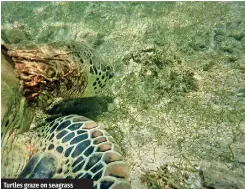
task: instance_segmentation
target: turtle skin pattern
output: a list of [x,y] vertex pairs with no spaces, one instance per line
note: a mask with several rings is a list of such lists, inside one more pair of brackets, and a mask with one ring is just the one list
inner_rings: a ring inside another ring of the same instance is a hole
[[[9,164],[14,166],[6,168],[13,170],[1,174],[6,177],[31,178],[62,178],[73,179],[90,178],[94,180],[94,185],[93,189],[132,189],[128,181],[129,175],[129,170],[127,165],[123,160],[119,146],[115,142],[113,138],[104,130],[99,128],[97,123],[85,117],[76,115],[69,115],[67,116],[59,117],[53,120],[48,120],[47,124],[38,128],[32,129],[25,133],[16,135],[12,133],[10,139],[12,136],[15,140],[7,139],[13,142],[12,146],[19,145],[24,147],[18,151],[10,151],[6,145],[4,151],[9,151],[8,158],[9,162],[4,162],[2,169],[7,169],[3,166]],[[18,161],[16,161],[16,157],[18,154]]]

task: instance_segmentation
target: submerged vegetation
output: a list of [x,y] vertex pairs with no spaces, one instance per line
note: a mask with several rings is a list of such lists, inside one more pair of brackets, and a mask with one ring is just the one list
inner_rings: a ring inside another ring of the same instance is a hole
[[[97,108],[103,111],[97,120],[116,140],[123,149],[125,157],[131,168],[132,184],[134,188],[160,189],[165,188],[207,188],[211,189],[226,188],[237,188],[241,189],[245,187],[245,75],[245,6],[244,2],[236,3],[206,2],[157,2],[153,3],[125,2],[76,2],[36,3],[27,9],[35,11],[23,13],[27,8],[26,3],[20,2],[5,3],[2,10],[3,40],[7,43],[25,43],[29,41],[36,43],[50,41],[73,39],[87,43],[99,50],[111,63],[114,67],[115,73],[114,80],[110,82],[100,94],[100,97],[106,96],[114,100],[108,104],[108,108]],[[16,17],[15,11],[20,12],[22,16]],[[38,17],[42,22],[33,23]],[[62,20],[57,20],[57,14],[61,16]]]

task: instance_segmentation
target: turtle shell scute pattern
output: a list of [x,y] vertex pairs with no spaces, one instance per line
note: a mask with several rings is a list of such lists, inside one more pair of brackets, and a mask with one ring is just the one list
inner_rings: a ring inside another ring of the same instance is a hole
[[42,153],[54,153],[61,157],[60,162],[53,177],[60,178],[73,178],[77,179],[86,178],[90,178],[94,180],[94,189],[129,189],[131,188],[127,180],[129,176],[129,170],[127,165],[123,160],[119,146],[115,144],[114,139],[104,130],[100,129],[97,123],[85,117],[76,115],[68,115],[70,116],[61,117],[56,119],[45,126],[47,129],[42,129],[41,133],[45,130],[44,134],[45,142],[45,148],[42,149]]

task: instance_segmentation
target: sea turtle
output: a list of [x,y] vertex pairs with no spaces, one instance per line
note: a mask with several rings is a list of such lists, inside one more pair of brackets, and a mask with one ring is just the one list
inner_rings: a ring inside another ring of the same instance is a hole
[[112,77],[112,67],[105,64],[103,60],[96,51],[82,44],[73,42],[65,42],[67,43],[55,42],[57,43],[18,46],[2,45],[2,144],[1,153],[2,151],[2,178],[92,178],[94,181],[94,189],[130,189],[131,187],[128,181],[129,173],[128,166],[123,160],[120,149],[111,136],[104,130],[99,127],[96,122],[80,115],[52,116],[47,118],[34,128],[30,128],[31,123],[36,114],[37,109],[46,110],[49,105],[58,97],[66,98],[92,96],[96,94],[96,90],[104,87],[106,81]]

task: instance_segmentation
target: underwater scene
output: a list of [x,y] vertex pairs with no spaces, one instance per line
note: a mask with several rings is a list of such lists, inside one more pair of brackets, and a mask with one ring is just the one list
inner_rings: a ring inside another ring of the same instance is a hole
[[67,2],[63,1],[49,2],[1,2],[1,109],[1,178],[62,178],[73,179],[92,178],[94,182],[93,189],[245,189],[245,183],[245,2]]

